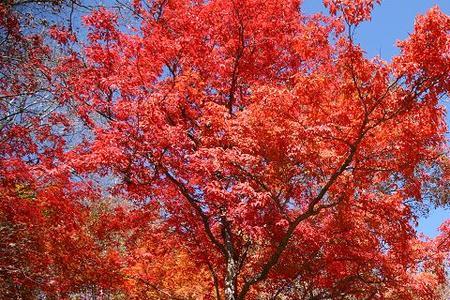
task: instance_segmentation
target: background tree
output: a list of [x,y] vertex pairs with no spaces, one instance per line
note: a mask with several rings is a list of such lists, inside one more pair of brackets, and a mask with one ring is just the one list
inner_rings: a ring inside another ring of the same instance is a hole
[[[50,40],[50,34],[54,33],[54,17],[76,3],[57,1],[3,1],[0,6],[0,162],[0,299],[36,299],[44,295],[53,296],[58,299],[65,298],[70,292],[98,289],[103,291],[116,288],[121,279],[114,271],[119,265],[114,253],[100,246],[99,239],[93,235],[90,228],[91,208],[80,201],[90,198],[91,191],[77,181],[66,167],[59,164],[77,131],[69,106],[60,101],[58,88],[63,77],[58,70],[58,62],[63,50]],[[74,42],[75,37],[68,32],[65,36]],[[65,37],[60,34],[56,38],[60,41]]]

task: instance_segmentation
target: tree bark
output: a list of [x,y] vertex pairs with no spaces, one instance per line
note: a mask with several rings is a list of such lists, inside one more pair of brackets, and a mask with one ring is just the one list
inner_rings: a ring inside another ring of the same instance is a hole
[[237,269],[238,265],[234,258],[230,255],[227,259],[227,264],[225,280],[225,300],[237,300]]
[[231,227],[228,221],[224,215],[221,219],[222,225],[222,236],[224,240],[224,244],[226,264],[226,272],[224,285],[225,291],[225,300],[238,300],[237,279],[239,271],[239,257],[236,252],[234,244],[233,244]]

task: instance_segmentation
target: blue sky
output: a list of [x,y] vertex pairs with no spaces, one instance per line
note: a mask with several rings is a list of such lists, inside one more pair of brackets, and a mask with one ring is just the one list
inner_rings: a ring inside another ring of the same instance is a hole
[[[371,21],[361,24],[356,33],[356,39],[366,51],[368,56],[373,56],[380,55],[384,60],[389,60],[398,53],[398,49],[395,45],[396,41],[405,39],[413,29],[415,17],[419,14],[422,14],[432,7],[438,5],[446,14],[450,14],[450,0],[383,0],[380,6],[376,6],[373,12]],[[430,236],[434,236],[438,233],[437,228],[445,219],[450,218],[450,210],[436,209],[426,218],[422,218],[419,223],[418,230]],[[325,11],[321,0],[305,0],[302,9],[305,13],[321,11]],[[450,102],[444,103],[450,110]],[[450,118],[447,114],[447,124],[450,124]]]

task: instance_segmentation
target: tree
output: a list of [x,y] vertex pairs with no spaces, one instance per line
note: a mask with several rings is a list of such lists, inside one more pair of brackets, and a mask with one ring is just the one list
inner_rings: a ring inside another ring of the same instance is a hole
[[[104,249],[97,243],[101,240],[94,236],[90,227],[91,209],[80,201],[85,198],[89,198],[90,190],[75,181],[69,169],[59,164],[68,146],[74,126],[65,104],[59,102],[57,86],[61,79],[57,68],[58,52],[48,42],[47,25],[40,26],[38,20],[15,8],[24,4],[19,1],[3,1],[0,5],[0,32],[1,36],[0,61],[0,256],[0,299],[36,299],[45,295],[61,299],[71,293],[97,285],[106,290],[112,290],[122,279],[116,271],[120,265],[114,254],[114,249]],[[43,7],[58,8],[61,3],[57,1],[37,2]]]
[[[399,44],[400,54],[389,62],[377,57],[370,60],[352,37],[360,22],[369,20],[372,7],[381,1],[325,0],[331,15],[305,15],[299,1],[224,0],[206,1],[161,0],[157,1],[135,1],[127,7],[133,15],[133,22],[128,23],[113,9],[99,8],[83,18],[88,30],[87,41],[70,46],[76,39],[63,28],[52,28],[52,35],[64,50],[51,71],[58,76],[52,85],[58,100],[87,131],[52,157],[52,181],[64,174],[57,193],[65,192],[81,216],[91,208],[82,202],[113,196],[123,207],[109,212],[88,231],[89,243],[100,244],[111,250],[89,248],[88,254],[98,257],[96,275],[102,267],[111,269],[101,253],[110,250],[120,266],[113,267],[127,282],[117,281],[106,286],[120,288],[130,297],[248,299],[437,299],[445,282],[445,261],[448,256],[447,229],[436,240],[422,239],[415,230],[416,206],[445,205],[447,201],[449,167],[446,149],[444,109],[440,102],[450,91],[450,18],[436,7],[417,19],[413,34]],[[201,278],[206,282],[194,289],[186,290],[190,283]],[[41,132],[48,138],[65,139],[57,132]],[[66,291],[80,290],[73,283]],[[11,149],[3,159],[9,163]],[[73,124],[60,124],[68,131]],[[89,279],[100,286],[103,280]]]

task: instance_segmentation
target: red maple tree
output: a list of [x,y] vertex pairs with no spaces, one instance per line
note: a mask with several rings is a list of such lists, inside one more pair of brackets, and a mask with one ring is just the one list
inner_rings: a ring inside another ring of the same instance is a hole
[[[80,41],[68,28],[53,27],[48,31],[58,46],[37,40],[31,52],[36,58],[13,68],[19,75],[2,81],[1,94],[11,98],[23,91],[37,95],[22,79],[35,80],[37,69],[46,74],[46,84],[58,106],[50,117],[30,117],[30,123],[10,123],[0,130],[7,145],[0,150],[1,224],[24,224],[24,231],[14,231],[7,245],[26,240],[31,244],[21,244],[25,277],[6,268],[18,265],[12,252],[6,252],[7,264],[0,260],[0,270],[15,281],[4,286],[33,285],[28,274],[40,276],[34,289],[62,297],[90,286],[138,299],[372,299],[437,299],[445,279],[445,265],[449,249],[449,224],[441,226],[442,235],[433,240],[421,237],[413,226],[418,216],[417,206],[446,205],[449,169],[445,135],[445,110],[440,100],[450,92],[450,18],[436,7],[417,19],[413,34],[398,44],[401,53],[390,61],[368,57],[352,36],[359,24],[369,19],[376,0],[325,0],[330,15],[302,13],[300,1],[225,0],[205,1],[162,0],[149,2],[134,1],[127,7],[132,13],[133,23],[112,9],[98,8],[82,18],[88,29],[87,41]],[[0,27],[17,28],[5,13]],[[99,210],[99,204],[107,197],[114,199],[114,204]],[[45,64],[47,56],[58,50],[51,64]],[[75,139],[68,143],[67,134],[76,130]],[[46,256],[32,256],[35,246]],[[10,106],[0,106],[2,114],[10,113]],[[55,273],[51,281],[40,279]]]

